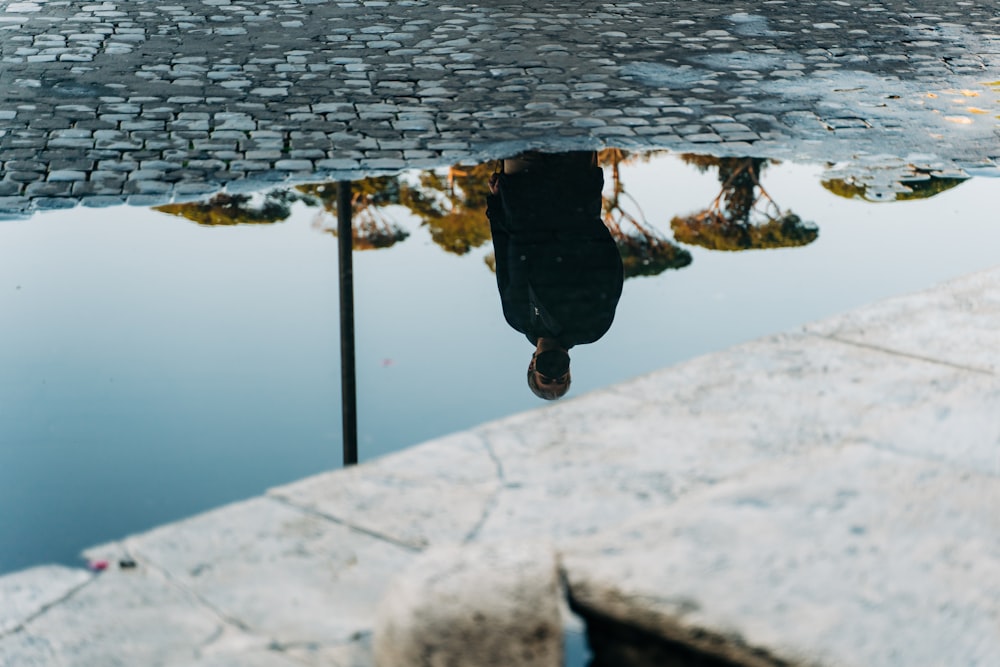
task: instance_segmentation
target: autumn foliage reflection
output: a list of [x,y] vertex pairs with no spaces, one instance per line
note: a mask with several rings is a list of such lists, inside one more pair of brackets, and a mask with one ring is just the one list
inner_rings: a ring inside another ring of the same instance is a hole
[[246,194],[231,194],[221,193],[204,202],[195,202],[164,205],[153,208],[155,210],[174,215],[180,216],[205,226],[228,226],[240,224],[268,224],[282,221],[288,218],[291,212],[290,205],[294,198],[286,190],[275,190],[267,193],[258,199]]
[[[357,250],[370,250],[390,247],[407,238],[410,234],[392,220],[386,210],[389,205],[398,203],[400,186],[398,180],[392,177],[370,177],[352,183],[352,232],[353,248]],[[303,196],[302,200],[308,205],[318,205],[335,220],[337,213],[338,185],[335,181],[296,186],[296,190]],[[326,226],[322,216],[316,219],[316,226],[335,236],[338,232],[334,226]]]
[[[718,196],[702,211],[672,218],[673,240],[667,237],[648,221],[640,205],[629,195],[622,174],[624,166],[650,160],[651,152],[632,153],[619,149],[605,149],[598,153],[599,164],[604,167],[606,183],[602,209],[603,220],[616,242],[628,277],[657,275],[668,269],[679,269],[692,263],[691,254],[677,243],[696,245],[716,250],[737,250],[802,246],[818,238],[817,228],[791,212],[781,210],[760,183],[760,175],[769,161],[762,158],[723,158],[686,154],[681,159],[703,171],[716,170],[721,187]],[[434,243],[450,254],[464,255],[490,241],[490,227],[484,211],[495,161],[474,165],[457,165],[447,169],[365,178],[352,183],[353,248],[361,250],[388,248],[406,239],[410,233],[397,222],[397,217],[411,212],[427,228]],[[328,181],[275,189],[261,195],[219,194],[205,201],[155,207],[159,211],[186,218],[202,225],[268,224],[288,219],[293,203],[319,209],[313,224],[327,233],[336,234],[337,181]],[[958,183],[937,178],[912,185],[913,191],[929,195]],[[845,196],[863,196],[864,192],[848,182],[826,181],[823,186]]]
[[445,175],[436,171],[423,172],[416,183],[408,186],[401,203],[416,215],[428,227],[434,243],[449,253],[463,255],[487,242],[491,239],[489,224],[485,214],[487,196],[489,192],[488,180],[492,170],[492,162],[471,166],[452,166]]
[[731,251],[802,246],[809,244],[817,238],[819,229],[812,223],[806,222],[790,211],[782,211],[760,183],[760,173],[768,163],[767,159],[746,157],[730,158],[686,154],[681,156],[683,161],[705,171],[711,168],[717,168],[721,191],[706,209],[689,215],[673,217],[671,224],[675,239],[680,242],[716,250]]
[[896,183],[900,188],[891,193],[891,198],[875,195],[870,192],[868,185],[853,177],[823,180],[821,184],[828,191],[843,198],[864,200],[869,202],[904,201],[927,199],[957,186],[966,181],[966,178],[946,177],[936,176],[926,171],[912,168],[908,177]]

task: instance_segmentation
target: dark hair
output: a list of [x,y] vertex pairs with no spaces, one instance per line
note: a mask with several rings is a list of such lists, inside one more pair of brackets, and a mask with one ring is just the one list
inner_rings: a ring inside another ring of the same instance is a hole
[[563,384],[558,385],[554,388],[549,388],[543,389],[537,383],[537,376],[534,370],[528,369],[527,378],[528,385],[534,395],[545,400],[555,400],[565,395],[568,391],[572,380],[567,375],[567,381]]
[[556,349],[546,350],[537,354],[534,358],[536,371],[549,378],[558,378],[565,374],[569,371],[570,363],[570,357],[565,349]]
[[[566,350],[549,350],[533,355],[532,360],[528,367],[527,376],[528,385],[534,395],[545,400],[556,400],[568,392],[571,382],[569,367],[570,358]],[[548,378],[558,378],[565,377],[565,382],[557,384],[553,387],[542,388],[538,383],[538,374],[540,374]]]

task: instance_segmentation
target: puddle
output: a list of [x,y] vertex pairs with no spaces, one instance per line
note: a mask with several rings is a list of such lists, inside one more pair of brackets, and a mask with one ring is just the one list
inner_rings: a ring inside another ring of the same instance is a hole
[[[79,549],[208,509],[338,465],[341,457],[335,183],[304,183],[166,207],[55,210],[0,225],[0,306],[8,317],[0,353],[0,535],[0,572],[44,562],[76,563]],[[604,151],[601,155],[604,184],[600,212],[621,255],[626,276],[610,328],[591,343],[572,346],[571,396],[877,300],[996,264],[1000,226],[983,214],[997,197],[997,181],[914,161],[885,160],[866,169],[838,164],[800,165],[763,159]],[[354,257],[360,457],[366,459],[542,404],[524,383],[533,346],[504,319],[496,278],[497,260],[485,211],[492,163],[369,178],[354,185]]]

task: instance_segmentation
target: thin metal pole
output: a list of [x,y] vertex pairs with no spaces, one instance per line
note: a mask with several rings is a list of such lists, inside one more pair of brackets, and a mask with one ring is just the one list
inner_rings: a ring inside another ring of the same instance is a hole
[[352,186],[351,181],[339,181],[337,210],[338,226],[340,319],[341,382],[343,437],[343,462],[346,467],[358,463],[357,434],[356,390],[354,319],[353,278],[352,258],[353,244],[352,224],[351,220]]

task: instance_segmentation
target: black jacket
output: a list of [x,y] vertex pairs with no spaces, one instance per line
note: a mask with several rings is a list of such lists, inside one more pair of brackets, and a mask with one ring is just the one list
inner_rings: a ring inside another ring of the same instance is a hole
[[555,338],[566,348],[599,340],[611,326],[623,284],[623,267],[615,242],[601,220],[602,169],[590,165],[575,169],[549,169],[534,167],[531,171],[499,175],[498,194],[487,197],[487,212],[493,237],[497,283],[506,322],[534,344],[540,336]]

